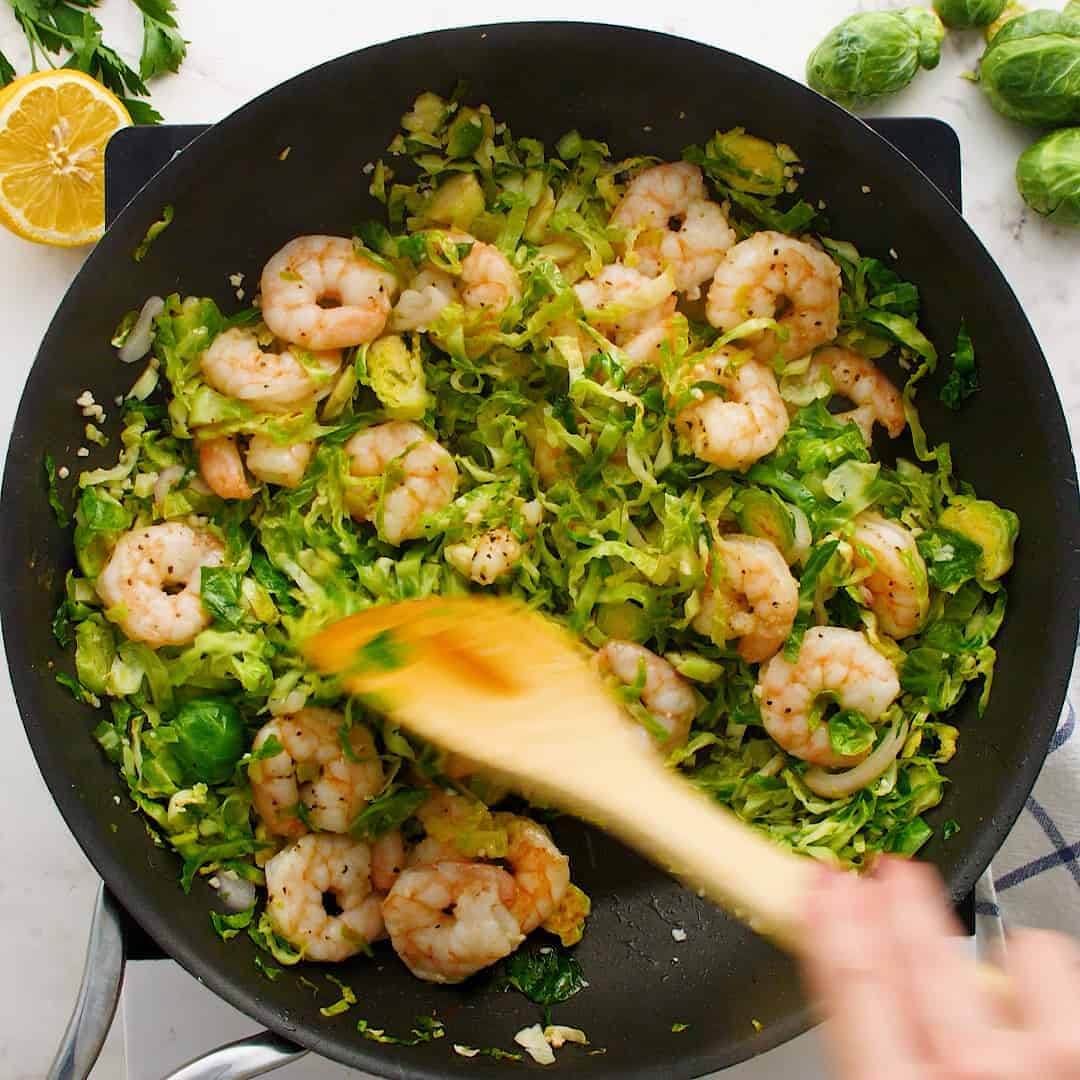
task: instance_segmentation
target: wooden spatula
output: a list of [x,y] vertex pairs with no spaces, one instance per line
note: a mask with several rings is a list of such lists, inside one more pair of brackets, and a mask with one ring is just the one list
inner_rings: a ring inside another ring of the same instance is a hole
[[515,602],[488,597],[466,596],[416,600],[374,608],[340,621],[307,642],[307,657],[322,672],[340,673],[348,691],[376,697],[379,706],[418,735],[502,773],[523,792],[559,806],[616,835],[788,950],[800,948],[799,920],[815,864],[781,849],[672,774],[627,718],[592,669],[581,646],[555,623]]

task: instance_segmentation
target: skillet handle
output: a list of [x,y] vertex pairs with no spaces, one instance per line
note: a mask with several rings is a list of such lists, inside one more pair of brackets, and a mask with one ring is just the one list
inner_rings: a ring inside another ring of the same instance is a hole
[[244,1039],[228,1044],[188,1063],[167,1076],[163,1080],[250,1080],[304,1056],[308,1051],[270,1031],[263,1031]]
[[55,1057],[47,1075],[48,1080],[85,1080],[98,1057],[113,1020],[122,984],[125,962],[125,946],[120,909],[114,899],[102,883],[99,889],[93,913],[86,959],[76,1004]]

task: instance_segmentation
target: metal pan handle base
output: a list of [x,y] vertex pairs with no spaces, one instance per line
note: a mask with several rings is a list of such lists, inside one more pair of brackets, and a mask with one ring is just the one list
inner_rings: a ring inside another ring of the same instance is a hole
[[234,1042],[193,1060],[167,1076],[163,1080],[250,1080],[304,1056],[309,1051],[270,1031],[263,1031],[245,1039]]
[[125,950],[120,908],[103,884],[99,889],[93,913],[87,954],[77,1001],[56,1055],[47,1075],[48,1080],[85,1080],[98,1057],[113,1020],[122,984],[125,962]]

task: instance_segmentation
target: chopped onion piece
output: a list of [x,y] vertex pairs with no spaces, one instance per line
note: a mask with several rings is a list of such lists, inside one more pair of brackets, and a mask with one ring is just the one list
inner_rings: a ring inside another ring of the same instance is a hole
[[568,1042],[583,1045],[588,1045],[588,1038],[583,1030],[571,1027],[559,1025],[549,1025],[543,1029],[544,1037],[551,1047],[558,1049]]
[[908,723],[905,719],[865,760],[849,770],[839,773],[830,773],[819,767],[812,768],[803,775],[802,780],[810,790],[823,798],[836,799],[845,797],[863,788],[883,774],[897,757],[907,738]]
[[271,715],[276,716],[293,714],[303,709],[307,699],[307,695],[305,691],[298,689],[293,689],[282,699],[269,698],[268,709]]
[[154,502],[159,506],[164,503],[166,497],[172,487],[184,474],[185,468],[180,465],[171,465],[162,470],[154,483]]
[[121,363],[129,364],[138,361],[149,352],[153,338],[153,320],[164,310],[165,304],[160,296],[152,296],[146,300],[134,325],[123,345],[117,352]]
[[794,541],[792,549],[793,560],[801,563],[806,557],[813,543],[813,538],[808,518],[804,511],[795,504],[786,504],[793,520],[794,530]]
[[462,1044],[453,1044],[453,1050],[459,1055],[468,1058],[476,1057],[480,1052],[480,1050],[475,1048],[469,1047]]
[[233,911],[242,911],[250,908],[256,899],[256,888],[254,884],[231,871],[225,871],[220,874],[218,890],[219,895],[226,907]]
[[517,1031],[514,1037],[514,1041],[523,1048],[538,1064],[545,1065],[554,1064],[555,1056],[539,1024],[535,1024]]

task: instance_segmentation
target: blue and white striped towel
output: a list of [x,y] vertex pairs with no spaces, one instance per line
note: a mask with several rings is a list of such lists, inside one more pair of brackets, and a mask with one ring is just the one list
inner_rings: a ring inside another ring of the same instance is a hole
[[980,946],[992,949],[1001,941],[1002,926],[1030,926],[1061,930],[1080,938],[1080,736],[1075,729],[1080,686],[1074,682],[1043,768],[1021,814],[976,890],[976,913]]

